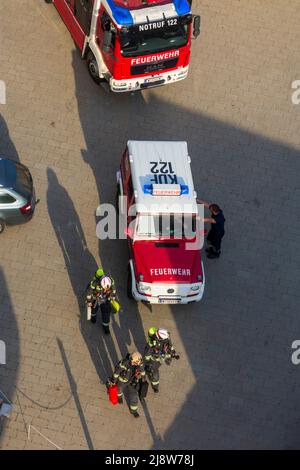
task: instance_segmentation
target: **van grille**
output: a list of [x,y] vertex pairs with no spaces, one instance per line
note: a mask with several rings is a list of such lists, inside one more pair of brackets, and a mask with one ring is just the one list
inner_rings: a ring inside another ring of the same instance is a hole
[[176,58],[167,59],[162,61],[150,63],[143,64],[139,65],[135,65],[131,67],[131,74],[132,76],[151,73],[163,70],[166,69],[173,68],[177,67],[178,57],[174,57]]

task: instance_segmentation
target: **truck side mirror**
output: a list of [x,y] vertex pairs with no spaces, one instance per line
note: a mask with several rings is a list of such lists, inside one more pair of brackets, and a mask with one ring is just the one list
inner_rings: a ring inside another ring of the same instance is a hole
[[103,46],[102,48],[104,52],[109,52],[111,44],[112,38],[112,32],[110,31],[105,31],[104,35]]
[[201,19],[200,15],[196,15],[195,17],[194,15],[193,28],[193,35],[195,39],[199,36],[200,32]]

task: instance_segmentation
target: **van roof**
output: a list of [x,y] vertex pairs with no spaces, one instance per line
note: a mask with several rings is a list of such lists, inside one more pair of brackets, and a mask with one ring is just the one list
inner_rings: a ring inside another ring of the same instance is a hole
[[168,213],[172,212],[189,213],[197,214],[197,206],[191,169],[191,160],[188,154],[187,142],[181,141],[134,141],[130,140],[127,145],[128,147],[130,165],[137,212],[146,213]]

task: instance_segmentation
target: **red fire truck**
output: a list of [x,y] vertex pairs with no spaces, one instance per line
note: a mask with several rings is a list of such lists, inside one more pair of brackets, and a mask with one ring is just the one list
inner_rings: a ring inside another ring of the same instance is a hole
[[187,78],[192,34],[196,38],[200,33],[200,16],[191,14],[190,3],[186,0],[46,0],[47,3],[54,3],[82,54],[82,58],[86,58],[89,71],[92,77],[97,83],[104,82],[108,83],[110,91],[121,92],[133,91],[175,82]]
[[159,304],[166,303],[185,304],[201,300],[204,292],[205,280],[204,269],[197,239],[197,231],[198,209],[190,165],[191,160],[188,154],[187,143],[182,142],[128,141],[117,176],[118,194],[124,197],[118,197],[120,214],[125,215],[127,226],[126,231],[129,249],[128,284],[128,296],[136,300]]

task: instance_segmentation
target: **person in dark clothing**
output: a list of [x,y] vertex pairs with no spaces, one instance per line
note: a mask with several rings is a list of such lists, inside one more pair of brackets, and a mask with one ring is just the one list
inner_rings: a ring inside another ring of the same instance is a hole
[[100,305],[100,307],[102,318],[102,326],[105,334],[110,334],[110,330],[109,328],[111,312],[112,310],[110,298],[105,298],[104,303],[103,301]]
[[172,343],[170,337],[169,332],[164,328],[159,328],[151,327],[148,332],[148,339],[147,344],[144,351],[145,371],[149,378],[154,392],[157,393],[159,392],[159,387],[160,377],[159,370],[162,363],[171,364],[173,358],[179,360],[179,355],[175,351]]
[[199,199],[197,199],[197,204],[202,204],[211,211],[211,217],[207,217],[202,220],[205,222],[211,222],[211,228],[207,236],[207,240],[209,247],[206,249],[207,253],[207,257],[210,259],[219,258],[221,253],[221,242],[223,237],[225,233],[224,226],[226,220],[220,207],[216,203],[210,204]]
[[128,393],[130,413],[137,418],[139,417],[138,408],[138,399],[139,401],[138,388],[141,381],[146,381],[146,375],[142,355],[137,351],[131,354],[127,354],[126,357],[119,361],[115,368],[113,376],[110,380],[111,383],[117,383],[118,387],[118,403],[123,404],[123,395],[126,388]]
[[109,326],[112,307],[111,302],[116,300],[116,291],[114,286],[114,282],[111,278],[107,276],[103,276],[100,281],[92,281],[88,287],[86,293],[86,302],[87,306],[91,308],[91,322],[95,324],[97,317],[97,313],[99,306],[101,311],[102,317],[102,324],[105,334],[110,334]]

